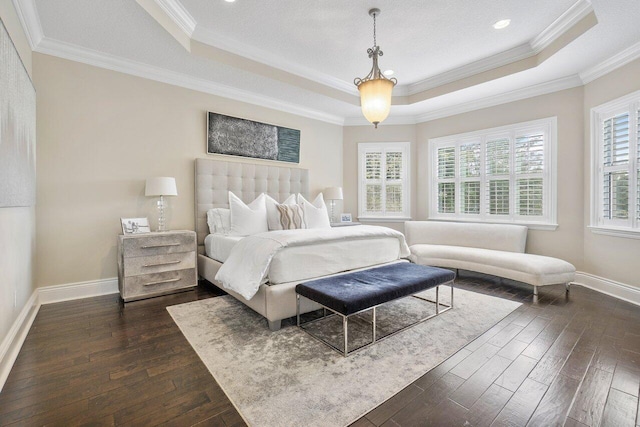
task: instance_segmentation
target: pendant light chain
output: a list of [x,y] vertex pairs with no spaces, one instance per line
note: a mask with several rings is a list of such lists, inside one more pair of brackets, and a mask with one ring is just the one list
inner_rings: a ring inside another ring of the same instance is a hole
[[377,13],[374,13],[373,16],[373,24],[374,22],[373,29],[374,47],[374,49],[377,45],[376,34],[376,17]]

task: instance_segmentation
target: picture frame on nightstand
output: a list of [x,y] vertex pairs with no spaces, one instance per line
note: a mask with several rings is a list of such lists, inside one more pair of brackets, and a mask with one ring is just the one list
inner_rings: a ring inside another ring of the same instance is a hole
[[351,213],[341,213],[340,218],[340,223],[351,223],[352,221],[352,217]]
[[148,218],[121,218],[121,222],[122,230],[124,235],[150,233],[151,231]]

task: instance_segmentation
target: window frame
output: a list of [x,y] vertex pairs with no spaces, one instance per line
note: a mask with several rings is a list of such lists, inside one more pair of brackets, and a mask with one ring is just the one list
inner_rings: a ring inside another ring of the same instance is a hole
[[[547,118],[437,138],[429,139],[429,147],[427,151],[428,179],[429,196],[427,202],[428,219],[463,222],[503,223],[527,225],[530,229],[551,230],[557,229],[557,116]],[[530,178],[531,175],[516,173],[516,140],[518,136],[535,133],[542,132],[545,136],[543,172],[539,175],[543,178],[543,216],[516,215],[516,184],[519,177]],[[454,213],[438,213],[438,186],[439,180],[437,166],[439,148],[455,146],[455,178],[456,188]],[[490,179],[501,177],[509,180],[509,215],[489,215],[487,205],[487,193]],[[501,175],[488,175],[487,170],[487,143],[505,137],[509,138],[509,173]],[[480,176],[475,178],[460,177],[460,147],[474,143],[480,143]],[[462,213],[461,204],[461,183],[470,180],[480,181],[480,213]]]
[[[640,120],[640,90],[592,108],[590,117],[591,141],[591,178],[590,201],[590,224],[588,228],[594,233],[629,238],[640,239],[640,221],[638,212],[640,208],[639,176],[640,172],[640,132],[638,128]],[[603,127],[605,121],[623,113],[629,113],[629,160],[628,165],[604,166],[604,140]],[[629,180],[628,192],[629,196],[629,206],[628,219],[605,219],[603,214],[604,208],[604,181],[605,167],[611,172],[617,171],[628,172]]]
[[[358,219],[362,221],[393,222],[400,222],[411,220],[411,184],[410,180],[411,150],[411,142],[362,142],[358,144]],[[366,181],[364,174],[365,169],[366,153],[371,152],[381,152],[383,161],[382,164],[382,175],[384,175],[387,151],[402,152],[402,198],[403,204],[402,212],[398,213],[385,213],[384,211],[386,196],[386,176],[381,179],[382,191],[382,200],[383,212],[374,214],[366,211],[366,193],[365,189]]]

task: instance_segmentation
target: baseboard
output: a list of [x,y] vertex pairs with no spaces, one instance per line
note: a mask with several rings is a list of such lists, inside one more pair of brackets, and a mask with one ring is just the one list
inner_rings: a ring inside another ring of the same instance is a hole
[[118,289],[117,277],[98,280],[43,287],[36,289],[27,302],[14,322],[7,335],[0,344],[0,392],[1,392],[21,348],[41,305],[117,293]]
[[0,345],[0,392],[1,392],[26,337],[37,314],[39,307],[37,288],[32,294],[17,317],[12,326]]
[[583,272],[576,272],[576,276],[574,282],[572,282],[625,301],[632,303],[636,305],[640,305],[640,288],[635,287],[591,274]]
[[104,295],[118,293],[118,284],[117,277],[97,280],[50,286],[38,288],[40,304],[47,304]]

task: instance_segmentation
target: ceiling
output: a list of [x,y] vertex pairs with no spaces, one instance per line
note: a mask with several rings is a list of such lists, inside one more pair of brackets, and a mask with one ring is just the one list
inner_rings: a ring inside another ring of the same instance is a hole
[[[14,0],[33,50],[236,99],[339,124],[367,124],[361,114],[353,78],[366,76],[372,66],[365,50],[373,45],[373,21],[367,12],[373,6],[383,10],[377,21],[377,41],[384,53],[380,61],[382,69],[394,69],[398,84],[394,91],[394,105],[386,123],[413,123],[580,85],[640,56],[640,0],[539,0],[535,2],[516,0],[402,0],[361,1],[327,0],[316,2],[297,0],[238,0],[232,3],[221,0]],[[509,17],[511,26],[496,31],[491,24]]]

